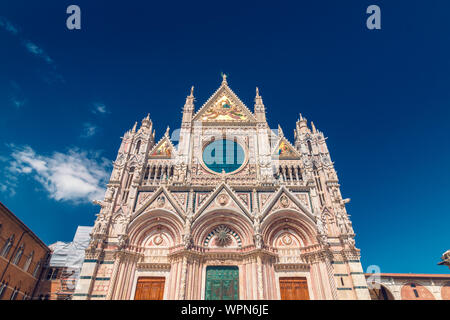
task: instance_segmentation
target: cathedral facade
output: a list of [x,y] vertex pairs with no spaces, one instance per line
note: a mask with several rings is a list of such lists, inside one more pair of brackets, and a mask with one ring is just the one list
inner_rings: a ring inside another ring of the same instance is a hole
[[95,201],[101,208],[96,220],[78,284],[73,299],[224,299],[371,299],[360,261],[360,251],[355,246],[355,233],[345,207],[348,200],[342,198],[338,178],[329,154],[324,135],[300,115],[295,127],[295,141],[291,144],[280,129],[272,131],[267,124],[265,106],[257,88],[253,113],[230,88],[225,75],[220,86],[199,110],[195,111],[193,89],[185,101],[179,135],[169,135],[169,128],[160,140],[156,141],[151,119],[147,115],[139,128],[135,126],[124,135],[103,200]]

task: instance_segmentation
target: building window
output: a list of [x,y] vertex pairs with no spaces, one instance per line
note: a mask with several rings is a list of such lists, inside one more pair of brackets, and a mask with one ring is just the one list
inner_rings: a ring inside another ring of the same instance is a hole
[[135,153],[139,153],[141,144],[141,140],[139,140],[136,145],[136,148]]
[[23,269],[24,269],[25,272],[28,272],[28,270],[32,262],[34,255],[34,251],[32,251],[28,257]]
[[10,300],[16,300],[19,290],[20,289],[15,288],[12,294],[11,295]]
[[6,258],[13,244],[14,240],[14,235],[13,235],[11,236],[10,236],[3,247],[1,252],[0,255]]
[[58,275],[58,273],[59,269],[57,268],[49,268],[46,279],[49,280],[53,280],[57,279]]
[[13,260],[13,264],[18,265],[23,254],[24,250],[24,248],[23,244],[22,244],[16,254]]
[[2,298],[5,292],[7,287],[7,283],[3,282],[0,285],[0,299]]
[[413,288],[413,291],[416,298],[419,298],[419,295],[417,289],[416,291],[416,286],[413,282],[411,285],[411,288]]
[[35,277],[37,277],[39,271],[41,266],[41,261],[39,261],[36,266],[34,270],[33,275]]
[[228,173],[234,172],[240,168],[243,164],[245,160],[245,153],[243,147],[235,140],[230,140],[222,139],[220,140],[216,140],[205,146],[202,157],[203,161],[207,168],[219,174],[223,172]]
[[308,149],[310,154],[312,154],[312,146],[310,141],[308,139],[307,143]]

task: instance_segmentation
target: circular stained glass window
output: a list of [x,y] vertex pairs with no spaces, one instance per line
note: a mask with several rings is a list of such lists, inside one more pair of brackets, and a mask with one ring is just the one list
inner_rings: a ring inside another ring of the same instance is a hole
[[218,173],[222,173],[222,170],[228,173],[235,171],[241,167],[244,162],[245,158],[245,154],[243,148],[237,142],[229,140],[223,139],[221,140],[213,141],[204,148],[203,153],[203,161],[208,168],[213,171]]

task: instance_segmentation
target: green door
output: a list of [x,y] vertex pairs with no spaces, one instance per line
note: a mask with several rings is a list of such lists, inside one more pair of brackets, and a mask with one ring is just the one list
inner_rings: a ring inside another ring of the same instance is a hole
[[239,276],[239,272],[238,267],[232,266],[209,266],[206,270],[206,283],[205,300],[238,300]]

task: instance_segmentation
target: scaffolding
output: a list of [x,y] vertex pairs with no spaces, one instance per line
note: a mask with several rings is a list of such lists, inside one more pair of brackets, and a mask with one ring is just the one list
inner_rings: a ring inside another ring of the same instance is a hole
[[52,252],[48,267],[58,272],[54,277],[60,281],[59,288],[54,292],[56,295],[58,300],[71,299],[73,293],[80,275],[81,268],[85,257],[85,250],[88,246],[90,241],[90,234],[93,228],[84,226],[78,226],[73,241],[69,243],[59,241],[49,246]]

